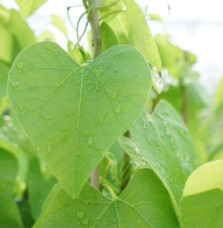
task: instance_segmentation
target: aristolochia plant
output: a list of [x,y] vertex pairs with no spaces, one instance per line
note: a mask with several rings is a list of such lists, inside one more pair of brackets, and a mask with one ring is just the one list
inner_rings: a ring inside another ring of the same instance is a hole
[[[190,87],[188,80],[192,83],[197,74],[190,67],[196,60],[195,56],[171,44],[167,36],[158,35],[155,42],[148,27],[146,17],[134,0],[83,0],[83,6],[85,10],[78,20],[76,28],[77,42],[74,46],[71,40],[67,41],[68,53],[54,42],[45,40],[54,40],[48,31],[37,38],[42,42],[37,42],[28,26],[19,13],[14,10],[9,13],[6,9],[0,7],[0,30],[3,37],[17,39],[13,46],[19,45],[19,49],[13,50],[17,55],[12,64],[12,53],[0,63],[1,81],[4,87],[0,85],[0,113],[3,117],[0,122],[0,206],[0,227],[13,228],[21,227],[50,228],[84,227],[157,228],[199,228],[222,227],[223,205],[222,169],[223,165],[222,161],[213,161],[198,168],[198,156],[203,158],[202,150],[205,146],[199,140],[197,110],[205,103],[196,84]],[[24,17],[31,15],[44,1],[16,0]],[[53,15],[52,22],[68,39],[68,35],[64,22],[60,17]],[[90,23],[92,32],[88,34],[91,54],[80,43]],[[222,104],[219,100],[223,93],[220,85],[215,111],[220,116]],[[81,20],[86,16],[87,20],[82,34],[79,33]],[[219,144],[211,155],[213,157],[217,154],[222,142],[215,140]],[[206,129],[212,129],[213,119],[209,119]],[[19,34],[23,32],[27,34],[25,41]],[[20,213],[12,197],[18,201]],[[15,21],[19,24],[17,33],[14,25]],[[8,78],[8,93],[6,97],[6,82]],[[10,46],[6,45],[4,50],[10,50]],[[68,15],[71,21],[70,10],[69,6]],[[9,32],[4,26],[8,23]],[[171,101],[174,108],[165,100]],[[196,143],[197,154],[192,138]],[[11,68],[7,77],[10,64]]]

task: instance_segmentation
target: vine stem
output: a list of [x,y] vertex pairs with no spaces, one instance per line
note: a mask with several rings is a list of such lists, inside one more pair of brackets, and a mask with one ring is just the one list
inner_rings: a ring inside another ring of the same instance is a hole
[[[93,59],[94,59],[101,54],[101,39],[99,22],[98,7],[97,9],[99,1],[97,0],[87,0],[89,1],[83,0],[83,3],[88,13],[88,20],[91,26],[92,40],[92,53]],[[99,165],[98,165],[93,172],[91,176],[91,184],[94,188],[99,190],[100,184],[99,178],[100,174],[100,169]],[[88,1],[88,5],[87,3]]]

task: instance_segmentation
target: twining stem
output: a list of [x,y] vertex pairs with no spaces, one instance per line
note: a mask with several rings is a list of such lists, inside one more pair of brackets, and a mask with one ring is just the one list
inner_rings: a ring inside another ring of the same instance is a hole
[[[100,32],[99,21],[98,8],[97,10],[98,4],[98,0],[87,0],[89,1],[83,0],[83,3],[85,7],[88,12],[88,21],[90,22],[92,35],[92,53],[93,59],[94,59],[101,54],[101,37]],[[100,183],[99,180],[100,169],[98,165],[95,170],[93,172],[91,176],[91,184],[94,188],[99,190]]]
[[99,19],[97,5],[98,7],[98,0],[89,0],[89,1],[91,8],[90,12],[89,13],[89,17],[88,19],[91,25],[92,37],[92,47],[93,59],[94,59],[101,54],[101,37],[100,32]]

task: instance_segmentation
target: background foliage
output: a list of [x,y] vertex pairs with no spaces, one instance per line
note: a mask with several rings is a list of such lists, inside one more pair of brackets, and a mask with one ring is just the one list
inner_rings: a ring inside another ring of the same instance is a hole
[[[0,7],[0,173],[0,227],[7,227],[95,227],[221,227],[223,210],[222,179],[223,134],[222,130],[223,106],[223,79],[219,84],[214,97],[207,93],[199,81],[199,72],[194,71],[193,67],[197,60],[195,55],[174,45],[168,34],[159,34],[153,37],[148,26],[150,22],[134,0],[119,1],[101,0],[98,5],[101,40],[101,55],[93,61],[94,55],[91,48],[91,35],[87,30],[87,23],[82,35],[79,30],[80,19],[75,26],[78,42],[74,43],[68,36],[66,25],[61,17],[52,14],[52,24],[64,34],[67,39],[67,53],[55,43],[48,41],[55,41],[54,35],[47,31],[36,37],[25,19],[33,14],[45,1],[16,0],[21,11]],[[100,192],[94,189],[89,183],[90,174],[100,162]],[[89,36],[89,49],[82,44],[82,36]],[[159,15],[150,15],[150,20],[162,21]],[[91,16],[92,8],[87,8],[83,15]]]

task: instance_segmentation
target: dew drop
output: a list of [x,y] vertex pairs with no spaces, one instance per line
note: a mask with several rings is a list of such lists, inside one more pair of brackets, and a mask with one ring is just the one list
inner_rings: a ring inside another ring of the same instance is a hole
[[17,81],[12,80],[11,82],[10,80],[10,83],[11,87],[15,88],[19,86],[19,82]]
[[18,103],[18,107],[21,112],[23,109],[23,107],[21,103]]
[[86,84],[87,86],[91,86],[92,84],[92,82],[91,81],[87,81]]
[[118,221],[115,219],[112,221],[113,223],[114,224]]
[[77,214],[78,219],[79,218],[83,218],[84,214],[84,212],[82,211],[78,211],[76,212]]
[[94,142],[92,137],[89,137],[88,142],[89,145],[92,146],[93,146]]
[[118,91],[116,90],[114,90],[111,97],[113,98],[111,99],[116,99],[118,95]]
[[83,220],[83,224],[86,225],[88,224],[88,220],[86,218]]
[[114,54],[114,57],[119,56],[123,54],[123,50],[119,50],[118,52]]
[[46,120],[47,120],[47,121],[52,119],[52,115],[50,114],[42,114],[41,117]]
[[22,70],[24,67],[24,65],[21,61],[19,64],[18,62],[16,66],[18,70]]
[[104,124],[105,118],[105,116],[100,116],[99,121],[101,124]]
[[89,202],[87,201],[83,201],[83,204],[86,206],[90,205],[89,204]]
[[116,73],[118,72],[118,68],[115,67],[114,70],[115,74]]
[[117,114],[121,112],[122,108],[123,107],[119,104],[118,104],[115,110],[115,111]]

